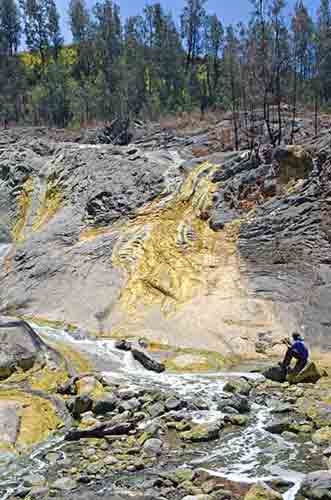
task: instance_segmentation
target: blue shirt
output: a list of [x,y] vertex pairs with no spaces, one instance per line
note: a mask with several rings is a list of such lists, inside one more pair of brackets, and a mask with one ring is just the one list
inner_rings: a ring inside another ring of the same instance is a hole
[[302,340],[297,340],[292,344],[291,348],[295,353],[299,354],[299,355],[303,360],[307,361],[308,357],[309,357],[309,353],[307,348]]

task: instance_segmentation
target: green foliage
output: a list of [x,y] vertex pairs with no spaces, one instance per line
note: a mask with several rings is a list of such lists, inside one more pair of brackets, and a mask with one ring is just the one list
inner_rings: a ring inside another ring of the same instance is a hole
[[[12,123],[77,127],[99,121],[111,122],[117,120],[128,125],[131,119],[142,118],[157,119],[164,114],[200,109],[202,113],[208,108],[232,111],[235,136],[241,123],[236,123],[240,111],[253,115],[256,108],[262,108],[267,121],[269,102],[288,103],[294,105],[314,101],[316,109],[320,103],[326,108],[331,100],[331,47],[330,42],[331,16],[329,0],[322,0],[317,23],[312,20],[302,0],[297,1],[291,23],[284,23],[285,0],[251,0],[253,7],[252,17],[247,25],[229,26],[225,29],[216,15],[207,15],[205,8],[206,0],[186,0],[182,11],[180,32],[171,16],[159,2],[146,5],[141,15],[128,18],[123,25],[119,7],[113,0],[97,0],[92,10],[88,10],[85,0],[70,0],[68,15],[74,44],[64,47],[55,0],[0,0],[0,121],[6,126]],[[23,30],[25,36],[24,45],[28,49],[21,53],[17,51]],[[275,130],[268,123],[272,139]],[[282,127],[280,110],[278,127]]]

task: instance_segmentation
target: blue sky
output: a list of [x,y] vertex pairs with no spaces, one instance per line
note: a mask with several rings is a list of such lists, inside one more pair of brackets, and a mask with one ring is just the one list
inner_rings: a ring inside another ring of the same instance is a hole
[[[246,20],[252,8],[249,0],[208,0],[206,5],[207,9],[210,13],[217,13],[224,25]],[[130,15],[135,15],[140,13],[146,3],[154,3],[146,0],[116,0],[120,6],[122,15],[124,18]],[[66,40],[70,40],[70,32],[68,24],[67,13],[69,0],[57,0],[57,4],[61,15],[62,28],[65,35]],[[165,9],[170,10],[173,14],[177,19],[185,2],[184,0],[160,0]],[[306,0],[305,4],[308,6],[312,14],[316,14],[315,13],[321,0]],[[289,10],[293,7],[295,0],[288,0]],[[93,5],[93,0],[86,0],[89,7]]]

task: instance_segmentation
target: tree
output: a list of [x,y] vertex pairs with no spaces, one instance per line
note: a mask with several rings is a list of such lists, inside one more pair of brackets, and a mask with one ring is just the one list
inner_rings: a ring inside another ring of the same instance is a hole
[[17,51],[20,39],[21,32],[20,15],[18,7],[15,2],[15,0],[0,0],[0,31],[1,53],[9,56],[13,56]]
[[56,5],[55,0],[46,0],[47,2],[46,8],[47,12],[47,28],[48,42],[54,57],[57,61],[59,54],[60,50],[63,44],[63,38],[61,34],[60,27],[60,17]]
[[119,7],[110,0],[102,0],[94,6],[95,26],[95,34],[96,54],[98,69],[100,73],[99,78],[99,84],[104,97],[99,106],[104,118],[108,120],[112,117],[125,113],[123,105],[123,100],[125,100],[125,96],[121,94],[120,89],[121,56],[123,47],[122,42],[122,27],[120,17]]
[[292,66],[293,80],[292,103],[292,115],[291,138],[291,143],[294,142],[295,127],[296,121],[297,103],[298,91],[302,99],[306,92],[306,87],[305,83],[312,78],[313,59],[314,61],[313,51],[314,29],[313,22],[302,0],[296,2],[294,14],[291,22],[292,34]]
[[207,62],[207,79],[209,94],[213,103],[215,102],[217,94],[217,89],[220,77],[220,63],[222,55],[221,52],[223,45],[224,32],[222,24],[216,15],[212,15],[205,18],[205,50]]
[[27,47],[33,52],[38,53],[40,57],[42,72],[45,72],[47,60],[51,52],[56,59],[63,41],[60,33],[59,20],[59,15],[56,7],[55,0],[20,0],[20,4],[23,12],[24,24],[24,29]]
[[186,59],[186,67],[187,71],[194,63],[196,58],[201,54],[203,35],[202,31],[206,14],[204,6],[207,0],[187,0],[187,3],[183,10],[181,17],[181,27],[182,37],[185,42],[187,54]]
[[225,66],[227,70],[227,75],[228,75],[231,99],[232,119],[235,143],[234,146],[237,151],[239,148],[239,130],[238,117],[240,93],[238,86],[239,77],[238,70],[238,41],[233,27],[229,26],[226,31],[225,52]]
[[318,18],[317,39],[317,54],[319,69],[319,74],[321,90],[321,96],[322,101],[327,102],[330,100],[331,96],[331,13],[329,0],[321,0]]

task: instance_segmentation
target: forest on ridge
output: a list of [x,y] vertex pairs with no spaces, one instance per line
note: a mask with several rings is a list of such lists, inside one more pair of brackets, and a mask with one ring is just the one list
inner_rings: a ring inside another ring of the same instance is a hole
[[329,0],[322,0],[315,18],[311,17],[303,0],[298,0],[291,17],[285,16],[286,0],[251,0],[251,17],[246,24],[241,23],[235,26],[225,26],[216,15],[207,15],[205,8],[206,0],[186,0],[178,23],[160,3],[146,5],[141,15],[122,20],[119,5],[112,0],[98,0],[90,11],[83,0],[71,0],[68,10],[73,43],[65,46],[60,27],[60,19],[55,0],[0,0],[0,123],[5,127],[13,125],[43,125],[61,127],[80,127],[95,123],[119,120],[124,128],[134,119],[158,119],[162,116],[197,110],[203,114],[206,110],[231,112],[235,134],[242,120],[246,121],[247,128],[251,127],[257,110],[262,113],[272,142],[280,144],[285,111],[290,114],[294,125],[298,107],[307,106],[312,110],[327,109],[331,98],[331,12]]

